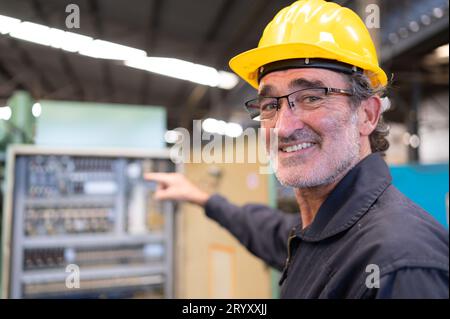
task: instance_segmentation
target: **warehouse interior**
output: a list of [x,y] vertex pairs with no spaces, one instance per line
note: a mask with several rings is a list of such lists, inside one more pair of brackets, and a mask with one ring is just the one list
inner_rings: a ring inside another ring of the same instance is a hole
[[[236,140],[235,152],[243,152],[237,141],[246,129],[257,128],[259,123],[251,120],[242,104],[255,95],[255,89],[234,75],[228,65],[229,58],[256,46],[264,28],[281,8],[291,4],[293,0],[131,0],[0,0],[0,160],[2,235],[1,298],[277,298],[279,273],[250,254],[236,239],[190,204],[151,201],[155,185],[142,180],[142,172],[182,172],[207,192],[222,194],[237,204],[255,202],[279,208],[282,212],[296,214],[298,210],[293,192],[277,182],[273,174],[260,174],[259,163],[217,163],[209,161],[174,163],[169,150],[178,141],[180,129],[191,135],[209,133],[212,137]],[[353,9],[365,22],[379,12],[379,27],[370,28],[382,67],[390,77],[391,108],[384,116],[391,129],[388,138],[391,146],[386,155],[395,182],[400,189],[433,214],[448,229],[449,109],[449,0],[338,0],[333,2]],[[81,265],[81,289],[67,288],[68,264]],[[99,49],[79,51],[76,42],[97,41]],[[204,140],[200,145],[191,144],[188,149],[196,156],[209,142]],[[48,224],[51,218],[60,219],[62,224]],[[252,146],[249,140],[243,147]]]

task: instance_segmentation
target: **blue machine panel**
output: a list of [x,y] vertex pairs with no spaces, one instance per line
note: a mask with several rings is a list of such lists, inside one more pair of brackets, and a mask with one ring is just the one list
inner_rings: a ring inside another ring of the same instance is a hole
[[394,184],[399,190],[430,213],[442,224],[448,228],[448,204],[449,182],[449,164],[441,164],[437,165],[417,165],[391,166],[391,172]]

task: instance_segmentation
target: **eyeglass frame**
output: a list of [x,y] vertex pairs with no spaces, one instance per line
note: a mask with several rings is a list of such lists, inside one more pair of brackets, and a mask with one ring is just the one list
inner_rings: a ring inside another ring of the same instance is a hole
[[[302,91],[311,90],[324,90],[326,95],[331,93],[341,95],[350,96],[354,96],[353,90],[347,89],[342,89],[326,87],[308,87],[310,88],[305,88],[294,91],[286,95],[276,97],[268,96],[262,96],[249,100],[244,103],[246,108],[247,112],[251,115],[250,109],[248,105],[253,101],[260,99],[258,98],[271,99],[276,99],[277,109],[276,107],[276,115],[278,112],[281,108],[281,104],[279,101],[284,98],[286,98],[288,102],[288,106],[292,109],[294,106],[290,104],[292,103],[289,99],[290,96],[294,94]],[[254,119],[261,115],[261,110],[258,116],[251,119],[257,121],[268,121],[273,120],[273,118],[264,120],[256,120]],[[277,116],[275,115],[274,118]]]

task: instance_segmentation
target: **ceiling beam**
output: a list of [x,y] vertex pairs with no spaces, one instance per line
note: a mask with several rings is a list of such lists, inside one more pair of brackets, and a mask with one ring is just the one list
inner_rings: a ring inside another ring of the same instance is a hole
[[197,48],[194,58],[194,62],[198,62],[198,59],[201,57],[202,53],[206,51],[208,46],[215,40],[216,36],[220,29],[224,24],[227,18],[233,7],[237,2],[237,0],[225,0],[222,5],[217,12],[215,18],[213,19],[213,23],[208,30],[208,31],[200,44]]
[[[224,47],[223,53],[218,58],[215,64],[219,66],[222,69],[226,69],[228,61],[224,62],[222,58],[230,55],[238,48],[242,47],[245,37],[250,33],[254,31],[253,29],[256,23],[260,20],[264,13],[270,5],[270,0],[262,0],[256,2],[248,16],[240,26],[236,28],[236,32],[228,43]],[[214,88],[207,88],[202,91],[204,96],[198,97],[198,91],[195,86],[187,95],[189,101],[193,101],[188,106],[185,117],[189,114],[191,115],[189,120],[184,119],[183,125],[189,125],[184,127],[190,127],[190,119],[195,118],[195,112],[199,109],[199,105],[207,94],[213,92],[210,90],[219,90]],[[215,101],[219,104],[225,100],[232,90],[219,93],[221,101]],[[225,16],[221,16],[220,9],[218,15],[221,25],[225,20]],[[217,29],[215,32],[219,31],[220,25],[216,24],[212,26]],[[180,101],[183,96],[186,96],[186,94],[180,96]],[[231,5],[226,9],[230,10]],[[220,107],[220,105],[215,105],[215,107]],[[209,41],[213,41],[213,37],[212,39]],[[176,101],[180,103],[182,102]]]
[[[81,83],[76,75],[74,70],[72,66],[69,61],[67,54],[60,49],[58,53],[58,58],[61,64],[62,68],[64,72],[68,77],[71,84],[74,88],[74,92],[77,98],[81,100],[85,100],[85,93]],[[33,0],[32,3],[33,10],[37,18],[48,26],[50,26],[51,23],[49,15],[45,12],[40,1],[38,0]],[[54,88],[50,91],[47,91],[41,98],[47,98],[55,95],[55,92],[59,92],[62,88]]]
[[[114,88],[112,78],[112,74],[111,70],[110,65],[107,61],[102,59],[98,59],[101,69],[102,74],[103,92],[103,96],[97,98],[103,101],[113,102],[114,97]],[[100,39],[104,39],[104,29],[102,23],[98,1],[99,0],[89,0],[88,5],[94,28],[96,34],[94,36]]]
[[[196,108],[208,91],[208,87],[200,88],[201,85],[195,85],[193,88],[191,83],[184,83],[175,95],[170,104],[170,109],[173,109],[183,104],[185,108],[182,113],[182,117],[180,121],[180,126],[187,128],[191,128],[191,120],[195,113]],[[193,62],[198,62],[206,48],[213,42],[220,29],[224,24],[233,7],[238,2],[235,0],[224,0],[222,4],[218,9],[212,23],[195,52]],[[184,101],[191,101],[188,103],[184,103]]]
[[0,74],[4,79],[5,77],[6,81],[2,82],[0,86],[0,97],[10,96],[15,89],[25,89],[27,86],[27,84],[22,82],[18,76],[14,75],[3,63],[0,58]]
[[[237,30],[234,35],[226,45],[222,52],[224,52],[221,57],[227,57],[231,55],[236,49],[242,47],[245,37],[250,33],[254,33],[254,26],[260,19],[269,6],[271,0],[262,0],[256,2],[256,5],[252,7],[252,11],[247,14],[244,21],[236,30]],[[220,67],[227,68],[228,61],[222,62]]]
[[35,98],[39,98],[44,95],[55,90],[55,87],[44,74],[33,60],[27,50],[26,50],[18,44],[18,40],[11,38],[9,40],[9,47],[17,52],[20,60],[22,64],[24,69],[31,71],[37,78],[39,83],[36,87],[33,82],[31,83],[32,91],[30,92]]
[[[146,29],[144,33],[145,39],[145,48],[144,48],[147,53],[155,49],[157,42],[157,32],[160,27],[160,25],[162,18],[162,12],[163,0],[152,0],[150,3],[150,8],[148,14]],[[150,98],[151,73],[147,72],[144,72],[141,82],[140,95],[140,100],[141,104],[149,104]]]

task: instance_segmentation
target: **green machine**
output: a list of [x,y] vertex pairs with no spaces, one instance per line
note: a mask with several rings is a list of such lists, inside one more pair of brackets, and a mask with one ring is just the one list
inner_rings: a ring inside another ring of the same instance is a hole
[[[34,144],[34,134],[36,118],[32,114],[33,99],[29,93],[25,91],[17,91],[7,102],[7,106],[3,106],[2,108],[9,108],[10,115],[10,119],[0,119],[0,177],[1,185],[3,185],[6,154],[6,149],[9,144]],[[0,201],[2,201],[2,197],[0,197]]]
[[11,108],[11,116],[9,120],[0,120],[0,151],[3,155],[8,144],[28,144],[33,143],[33,139],[36,119],[32,114],[33,99],[29,93],[24,91],[17,91],[8,101],[7,105]]

